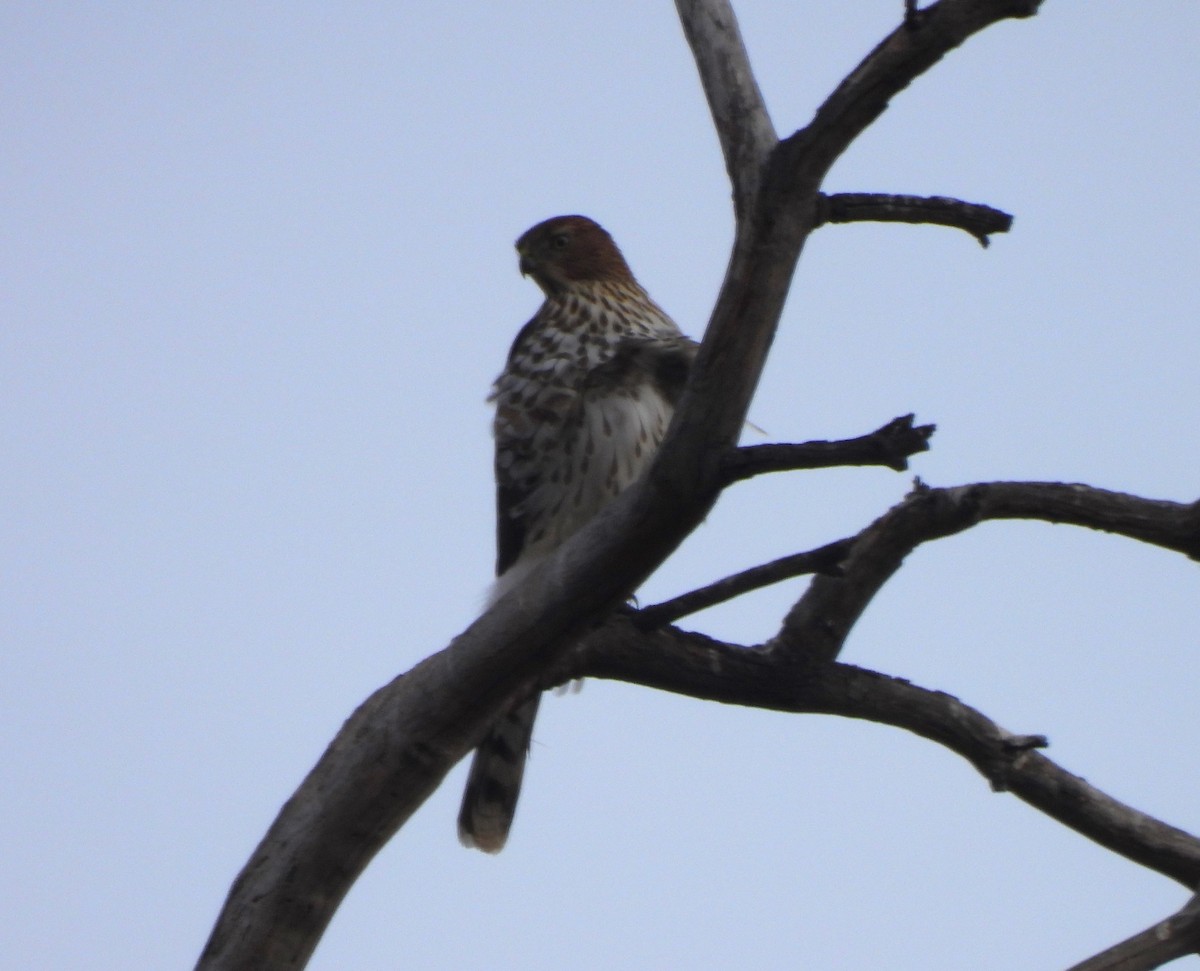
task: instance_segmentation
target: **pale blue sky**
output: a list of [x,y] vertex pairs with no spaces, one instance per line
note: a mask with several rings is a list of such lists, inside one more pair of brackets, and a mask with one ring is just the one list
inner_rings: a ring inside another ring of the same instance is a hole
[[[6,3],[0,7],[0,307],[0,724],[1,968],[167,969],[194,962],[231,881],[281,805],[352,709],[372,690],[446,642],[472,619],[488,582],[493,553],[487,387],[540,295],[518,275],[511,243],[528,225],[557,212],[586,212],[611,229],[643,283],[688,332],[700,336],[724,267],[732,223],[721,157],[671,3],[522,3]],[[786,968],[1061,968],[1171,912],[1186,893],[1047,820],[932,744],[881,726],[724,708],[616,684],[592,683],[544,706],[523,802],[509,848],[496,859],[460,849],[453,831],[462,767],[369,867],[316,952],[312,969]],[[829,189],[957,195],[1014,212],[1015,231],[985,252],[962,233],[928,227],[827,227],[810,241],[752,418],[779,441],[857,435],[911,409],[941,429],[912,471],[936,486],[1000,478],[1070,480],[1182,501],[1200,494],[1198,332],[1200,5],[1048,2],[1039,18],[990,29],[920,79],[834,169]],[[1068,528],[1004,522],[919,550],[854,632],[844,659],[955,693],[1014,731],[1048,734],[1052,758],[1118,797],[1195,833],[1200,827],[1195,773],[1200,573],[1181,556]],[[911,476],[863,469],[769,477],[736,489],[641,595],[648,603],[755,563],[852,533],[904,495]],[[790,132],[899,18],[899,0],[791,4],[745,0],[736,7],[777,127]],[[694,619],[695,628],[748,643],[771,635],[800,580]]]

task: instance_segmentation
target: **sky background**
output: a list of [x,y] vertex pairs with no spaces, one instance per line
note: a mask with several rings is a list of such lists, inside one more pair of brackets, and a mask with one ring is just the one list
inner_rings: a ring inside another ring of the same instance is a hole
[[[233,879],[283,803],[360,700],[459,633],[477,614],[494,559],[488,386],[540,294],[518,275],[512,241],[533,222],[567,211],[590,214],[613,232],[641,281],[687,332],[700,337],[722,277],[732,231],[728,183],[690,56],[670,3],[40,3],[0,4],[0,820],[0,968],[168,969],[193,965]],[[347,898],[311,962],[312,969],[813,968],[1063,968],[1167,915],[1185,901],[1183,888],[1095,846],[988,784],[954,754],[895,729],[839,719],[738,710],[613,683],[545,703],[515,832],[499,858],[462,850],[454,835],[463,765],[378,856]],[[1200,4],[1049,1],[1038,18],[992,27],[917,81],[835,166],[826,189],[954,195],[1014,212],[1015,229],[985,252],[963,233],[931,227],[853,225],[820,229],[806,249],[752,417],[776,441],[857,436],[909,410],[940,429],[911,472],[942,486],[997,479],[1065,480],[1181,501],[1200,495],[1198,79]],[[1199,831],[1200,572],[1181,555],[1067,527],[1002,522],[920,548],[851,635],[844,659],[955,694],[1014,732],[1048,734],[1051,758],[1117,797],[1192,832]],[[640,595],[649,604],[740,569],[854,533],[904,495],[912,474],[856,469],[768,476],[735,488]],[[900,0],[806,3],[741,0],[736,10],[777,128],[790,133],[901,16]],[[800,579],[691,619],[688,626],[746,644],[768,638],[805,584]]]

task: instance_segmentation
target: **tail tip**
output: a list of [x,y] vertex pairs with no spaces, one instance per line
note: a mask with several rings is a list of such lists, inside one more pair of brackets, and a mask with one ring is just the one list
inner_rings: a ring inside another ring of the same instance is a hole
[[458,828],[458,835],[460,843],[467,848],[477,849],[490,855],[498,854],[504,848],[508,833],[481,833],[474,830],[460,821]]

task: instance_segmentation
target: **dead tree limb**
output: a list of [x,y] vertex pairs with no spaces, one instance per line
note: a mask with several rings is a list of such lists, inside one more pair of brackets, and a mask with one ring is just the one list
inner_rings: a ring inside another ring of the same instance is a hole
[[1193,896],[1180,911],[1134,936],[1072,967],[1067,971],[1151,971],[1184,956],[1200,954],[1200,893]]
[[721,0],[679,0],[678,10],[702,80],[733,186],[737,229],[727,273],[681,404],[653,468],[451,644],[377,692],[355,712],[276,819],[236,880],[197,966],[204,970],[276,971],[304,967],[338,905],[366,864],[471,748],[504,707],[539,684],[586,631],[629,595],[703,519],[722,488],[723,463],[742,429],[803,245],[818,221],[820,184],[831,165],[898,92],[968,37],[998,21],[1035,13],[1036,0],[944,0],[911,16],[861,63],[819,109],[811,125],[777,142],[728,3]]
[[740,447],[728,454],[722,463],[721,478],[722,485],[727,485],[765,473],[849,466],[882,466],[897,471],[908,470],[908,458],[929,448],[928,443],[937,427],[933,425],[913,426],[914,416],[910,414],[895,419],[870,434],[842,441],[818,441],[796,444],[766,444]]
[[743,571],[667,601],[643,608],[637,612],[637,624],[641,629],[651,630],[758,589],[801,576],[816,573],[841,575],[841,562],[853,546],[854,538],[834,542],[813,550],[783,557]]
[[614,617],[583,641],[557,676],[563,680],[581,676],[611,678],[701,699],[788,712],[838,715],[896,726],[944,746],[971,762],[997,791],[1007,791],[1106,848],[1192,888],[1200,883],[1200,839],[1119,802],[1034,750],[1047,744],[1041,735],[1014,735],[948,693],[923,688],[901,679],[836,662],[805,662],[798,653],[775,646],[743,647],[670,627],[646,634],[628,617]]
[[817,576],[787,616],[775,641],[782,646],[799,651],[811,660],[828,661],[837,658],[852,627],[877,592],[919,544],[956,533],[985,520],[1028,519],[1075,525],[1118,534],[1196,558],[1200,555],[1200,503],[1187,504],[1148,499],[1077,484],[997,482],[934,490],[920,484],[907,498],[862,532],[843,563],[840,578]]
[[1014,217],[993,207],[945,197],[928,197],[871,193],[839,193],[831,195],[821,194],[818,212],[819,225],[861,222],[895,222],[911,224],[928,224],[960,229],[970,234],[985,248],[989,245],[991,234],[1009,232]]

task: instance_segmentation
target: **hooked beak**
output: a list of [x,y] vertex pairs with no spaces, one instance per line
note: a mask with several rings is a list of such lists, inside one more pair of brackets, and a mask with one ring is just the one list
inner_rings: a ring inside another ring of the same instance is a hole
[[519,269],[522,276],[527,276],[533,273],[535,268],[534,260],[532,260],[526,255],[522,253],[519,260]]

